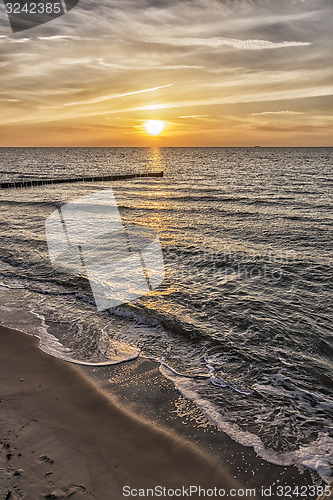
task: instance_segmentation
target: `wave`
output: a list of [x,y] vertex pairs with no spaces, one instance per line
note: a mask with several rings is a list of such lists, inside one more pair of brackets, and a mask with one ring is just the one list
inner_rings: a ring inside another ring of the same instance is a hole
[[15,206],[23,207],[34,206],[39,207],[43,207],[47,206],[48,207],[53,207],[57,205],[53,202],[43,201],[32,201],[24,200],[20,199],[19,201],[15,200],[8,200],[2,199],[1,202],[2,205]]
[[112,340],[112,346],[110,345],[105,359],[97,360],[93,357],[86,359],[79,359],[75,353],[71,349],[66,347],[54,336],[48,332],[48,327],[44,316],[33,310],[30,310],[31,314],[40,320],[40,325],[37,329],[37,334],[35,335],[39,340],[39,348],[48,354],[52,355],[53,357],[76,364],[88,366],[105,366],[118,364],[136,359],[137,359],[140,354],[140,349],[132,347],[125,343],[114,340]]
[[184,377],[164,364],[161,364],[159,370],[162,375],[173,383],[176,389],[187,399],[193,401],[220,430],[224,432],[235,441],[244,446],[253,448],[256,454],[265,460],[276,465],[287,466],[295,465],[299,467],[303,467],[314,471],[328,484],[333,478],[332,474],[333,458],[332,454],[333,446],[333,439],[327,432],[319,433],[318,438],[309,443],[302,445],[297,449],[292,451],[279,453],[272,449],[265,446],[261,438],[257,435],[248,431],[244,431],[235,423],[228,421],[227,417],[223,416],[220,409],[217,405],[206,398],[198,388],[194,379],[189,377]]

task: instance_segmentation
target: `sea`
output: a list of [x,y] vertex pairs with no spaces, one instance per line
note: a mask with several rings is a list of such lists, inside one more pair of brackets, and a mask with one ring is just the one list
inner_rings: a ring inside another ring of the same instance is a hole
[[[123,180],[70,183],[0,189],[0,323],[39,337],[40,348],[53,356],[78,364],[96,366],[120,363],[142,356],[158,363],[160,371],[184,397],[194,402],[211,421],[238,443],[250,447],[266,461],[283,465],[295,465],[315,471],[326,483],[332,479],[333,453],[333,316],[332,312],[333,252],[332,148],[0,148],[0,183],[63,179],[130,173],[164,172],[163,178],[147,177]],[[102,310],[97,309],[87,276],[60,271],[50,261],[45,230],[45,220],[64,205],[82,197],[112,189],[121,218],[125,225],[136,225],[154,230],[158,235],[164,262],[164,280],[148,292],[130,301]]]

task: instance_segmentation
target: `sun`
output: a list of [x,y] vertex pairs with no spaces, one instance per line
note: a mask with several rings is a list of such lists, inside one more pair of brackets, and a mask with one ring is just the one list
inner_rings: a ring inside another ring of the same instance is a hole
[[164,129],[165,128],[165,124],[163,121],[157,120],[148,120],[143,123],[143,125],[144,127],[148,133],[155,136],[160,134]]

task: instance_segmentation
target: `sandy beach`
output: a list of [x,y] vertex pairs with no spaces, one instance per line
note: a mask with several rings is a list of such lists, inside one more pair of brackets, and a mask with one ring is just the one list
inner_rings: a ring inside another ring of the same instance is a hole
[[24,499],[28,500],[70,498],[120,499],[132,489],[153,488],[158,485],[173,489],[195,485],[207,488],[223,488],[227,491],[240,486],[207,455],[185,441],[126,412],[83,375],[76,367],[56,359],[40,351],[37,339],[13,330],[0,328],[0,372],[1,444],[0,499]]

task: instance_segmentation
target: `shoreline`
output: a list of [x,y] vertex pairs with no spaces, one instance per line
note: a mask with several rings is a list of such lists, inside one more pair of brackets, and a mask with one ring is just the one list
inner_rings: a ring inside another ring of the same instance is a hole
[[[246,447],[238,443],[221,430],[191,401],[187,399],[178,392],[171,381],[167,379],[160,373],[158,363],[142,357],[135,360],[120,364],[103,367],[84,367],[84,371],[90,375],[95,380],[123,406],[159,426],[170,430],[187,441],[193,443],[205,452],[233,477],[245,488],[255,488],[258,493],[263,488],[275,488],[279,485],[285,487],[291,486],[300,488],[322,483],[317,474],[308,469],[274,464],[263,459],[255,453],[252,447]],[[269,498],[282,498],[277,495],[273,495]]]
[[[210,488],[220,484],[226,491],[232,488],[255,489],[258,495],[251,498],[261,498],[260,489],[279,485],[308,486],[314,483],[309,470],[300,471],[294,466],[285,467],[269,463],[257,456],[251,448],[246,448],[234,441],[206,418],[199,423],[203,416],[191,401],[185,400],[169,381],[160,374],[158,364],[145,358],[105,367],[84,367],[54,358],[39,349],[38,339],[18,331],[0,327],[0,394],[2,463],[6,466],[0,473],[0,493],[13,492],[33,488],[32,499],[78,497],[105,499],[104,490],[114,489],[112,499],[124,498],[121,487],[127,482],[134,488],[146,488],[160,484],[171,487],[195,484]],[[176,408],[183,404],[187,406],[182,415]],[[192,419],[196,410],[198,419]]]
[[[117,500],[123,498],[123,486],[134,488],[152,488],[159,485],[169,488],[178,488],[196,485],[207,488],[236,489],[242,487],[213,458],[175,434],[151,424],[126,411],[102,391],[73,365],[50,356],[38,348],[38,339],[17,331],[0,327],[0,367],[1,449],[0,492],[4,499],[75,498],[88,498]],[[193,494],[191,498],[199,498]]]

